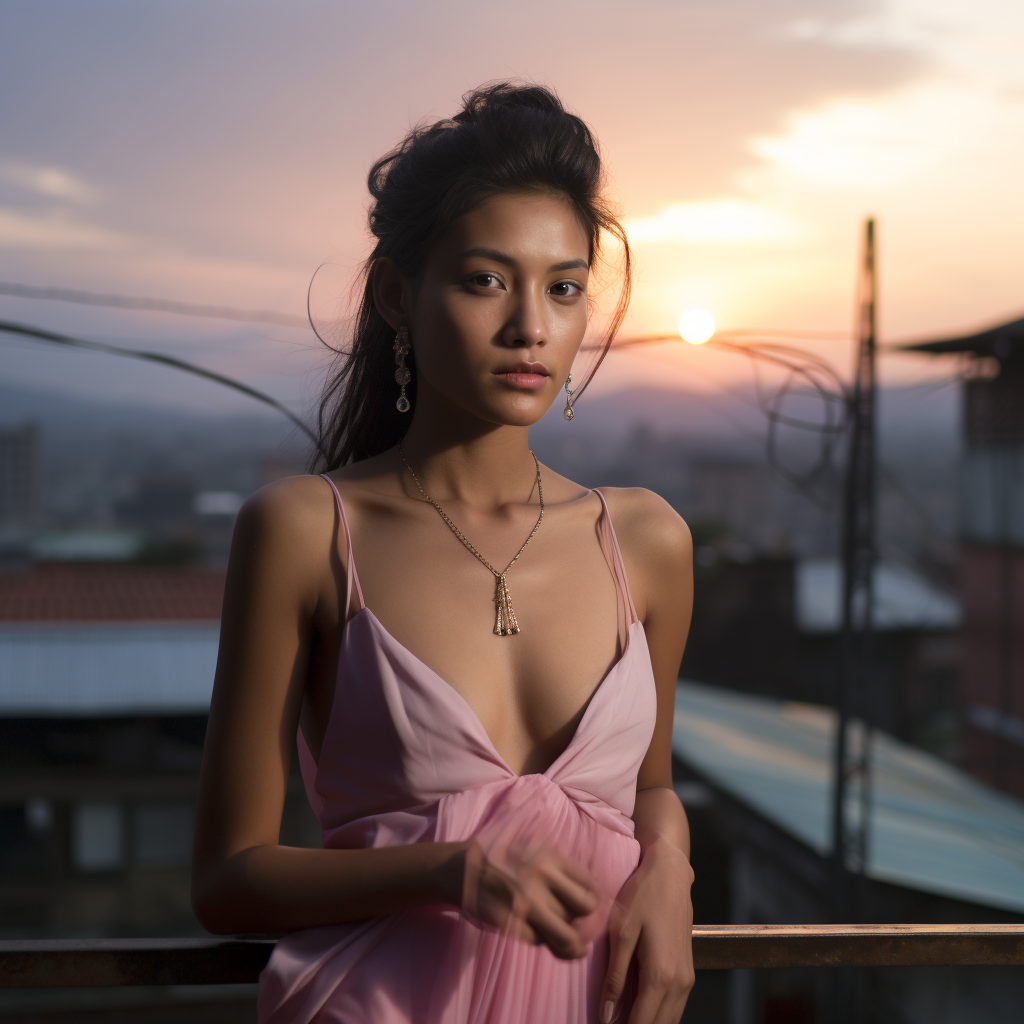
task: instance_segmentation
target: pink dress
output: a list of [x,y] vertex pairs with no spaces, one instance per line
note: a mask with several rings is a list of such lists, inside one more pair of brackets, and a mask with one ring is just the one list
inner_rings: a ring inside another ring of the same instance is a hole
[[417,907],[381,918],[290,933],[278,943],[260,979],[259,1021],[264,1024],[581,1024],[596,1022],[607,959],[606,922],[611,900],[638,865],[639,853],[632,822],[638,771],[652,737],[656,713],[656,691],[645,633],[635,613],[621,556],[603,494],[598,534],[621,600],[621,654],[596,689],[567,748],[543,774],[516,775],[496,751],[477,716],[455,690],[393,638],[363,603],[343,502],[332,482],[347,546],[348,592],[359,608],[345,626],[339,660],[336,695],[317,764],[299,732],[300,763],[309,800],[320,821],[324,848],[361,848],[477,838],[485,848],[531,846],[543,840],[590,870],[609,897],[585,925],[596,938],[587,957],[574,961],[557,960],[544,946],[533,946],[478,923],[453,906]]

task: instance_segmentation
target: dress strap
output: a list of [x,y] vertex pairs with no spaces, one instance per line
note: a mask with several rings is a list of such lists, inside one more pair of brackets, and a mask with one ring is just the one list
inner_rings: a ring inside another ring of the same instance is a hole
[[623,560],[605,497],[599,489],[594,489],[602,504],[602,512],[598,522],[598,533],[601,546],[610,565],[623,606],[627,628],[638,620]]
[[351,603],[353,592],[357,598],[358,606],[357,611],[363,611],[365,604],[355,564],[351,535],[349,525],[341,496],[333,480],[326,474],[321,474],[322,478],[326,480],[333,491],[339,516],[340,524],[345,536],[347,576],[346,584],[345,609],[346,614]]

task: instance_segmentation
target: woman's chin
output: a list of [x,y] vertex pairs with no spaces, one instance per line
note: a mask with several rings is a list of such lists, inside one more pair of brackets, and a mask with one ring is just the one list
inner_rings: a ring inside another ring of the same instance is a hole
[[493,414],[496,421],[508,426],[527,427],[532,426],[541,419],[550,407],[551,401],[534,393],[525,393],[509,396],[503,396],[502,400],[492,403]]

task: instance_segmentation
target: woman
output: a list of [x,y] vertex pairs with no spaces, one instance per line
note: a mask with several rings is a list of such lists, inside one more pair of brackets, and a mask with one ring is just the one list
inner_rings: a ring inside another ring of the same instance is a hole
[[[588,281],[603,230],[626,240],[601,200],[601,166],[591,132],[547,90],[501,84],[473,92],[456,118],[414,132],[370,172],[372,252],[352,349],[344,354],[321,407],[322,475],[286,479],[257,492],[239,513],[229,567],[219,659],[204,760],[194,856],[193,901],[198,918],[213,933],[285,933],[261,979],[260,1019],[267,1024],[422,1022],[561,1024],[628,1019],[633,1024],[676,1024],[692,983],[687,822],[671,781],[670,742],[675,682],[691,614],[691,544],[685,524],[659,497],[640,489],[590,491],[539,465],[528,446],[528,431],[565,388],[567,420],[575,400],[569,373],[588,324]],[[296,849],[277,844],[294,743],[310,800],[321,822],[324,850]]]

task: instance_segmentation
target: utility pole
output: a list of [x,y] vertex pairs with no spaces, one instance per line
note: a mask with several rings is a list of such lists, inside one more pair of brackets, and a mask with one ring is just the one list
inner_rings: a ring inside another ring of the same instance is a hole
[[[876,363],[876,319],[877,285],[874,219],[865,223],[864,251],[859,284],[858,348],[849,414],[850,431],[842,510],[842,613],[837,680],[832,817],[832,844],[831,911],[834,922],[847,923],[858,919],[858,880],[867,864],[871,797],[870,770],[872,702],[871,665],[873,588],[875,553]],[[850,724],[856,716],[862,722],[855,743]],[[849,807],[853,796],[858,797],[854,808]]]

